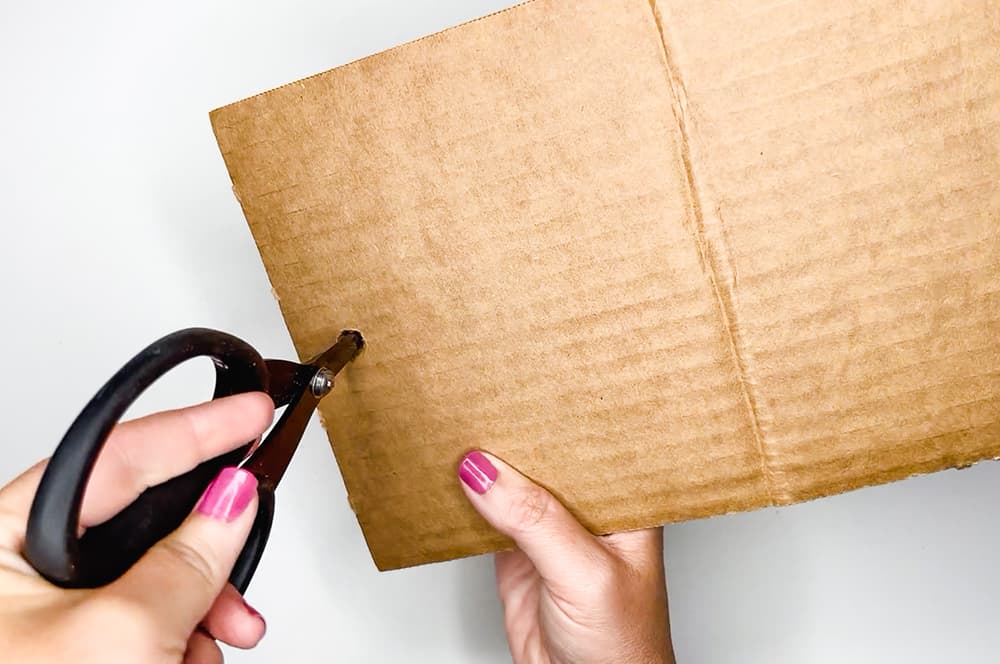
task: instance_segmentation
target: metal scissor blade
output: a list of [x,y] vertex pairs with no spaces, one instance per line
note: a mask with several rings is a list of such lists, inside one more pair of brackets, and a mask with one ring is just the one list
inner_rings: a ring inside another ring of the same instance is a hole
[[[289,404],[285,412],[267,437],[243,464],[243,468],[255,474],[263,486],[273,489],[281,479],[320,400],[332,389],[334,376],[359,354],[365,343],[360,332],[353,330],[343,331],[334,345],[304,365],[280,361],[269,361],[276,375],[280,374],[289,383],[279,391],[273,390],[276,406],[281,402]],[[280,391],[280,399],[275,397]]]
[[308,364],[327,369],[335,375],[339,372],[361,352],[365,344],[362,334],[356,330],[346,330],[341,332],[335,344],[309,361]]

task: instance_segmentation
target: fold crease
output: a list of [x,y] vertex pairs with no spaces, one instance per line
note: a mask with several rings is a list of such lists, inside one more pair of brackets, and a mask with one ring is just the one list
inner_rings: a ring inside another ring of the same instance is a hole
[[659,35],[666,74],[674,102],[672,110],[678,130],[680,152],[689,206],[688,225],[699,253],[699,260],[716,299],[727,343],[738,380],[738,388],[746,410],[760,465],[761,475],[770,505],[785,504],[793,500],[784,492],[779,492],[763,430],[755,390],[756,381],[752,372],[752,356],[740,328],[735,302],[737,281],[734,264],[724,238],[721,215],[714,217],[705,214],[705,202],[697,176],[692,155],[687,91],[671,45],[657,0],[647,0]]

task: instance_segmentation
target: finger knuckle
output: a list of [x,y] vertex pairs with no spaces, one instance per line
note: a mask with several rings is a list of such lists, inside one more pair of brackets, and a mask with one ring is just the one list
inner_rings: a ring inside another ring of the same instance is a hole
[[553,500],[550,494],[539,486],[532,486],[526,488],[518,493],[511,502],[509,513],[509,519],[513,528],[520,531],[530,530],[536,527],[545,520],[552,508]]
[[202,582],[207,585],[213,585],[216,577],[216,566],[211,557],[203,553],[205,547],[200,547],[192,543],[178,539],[166,539],[161,544],[161,551],[172,566],[181,568],[193,574]]

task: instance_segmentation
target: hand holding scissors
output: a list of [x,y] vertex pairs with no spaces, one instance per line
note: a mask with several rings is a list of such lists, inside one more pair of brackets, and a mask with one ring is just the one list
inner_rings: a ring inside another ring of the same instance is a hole
[[[361,347],[360,335],[346,332],[332,349],[307,364],[263,360],[252,348],[232,336],[205,330],[190,330],[165,337],[135,357],[95,396],[70,428],[51,461],[36,466],[0,490],[0,641],[5,658],[24,663],[62,661],[72,653],[74,662],[221,662],[217,639],[238,647],[252,647],[264,633],[263,621],[226,579],[227,574],[242,591],[250,580],[265,545],[273,512],[274,490],[317,403],[332,386],[332,377]],[[216,401],[181,410],[161,413],[115,426],[118,418],[146,387],[175,365],[199,354],[213,357],[217,369]],[[267,428],[277,406],[289,406],[262,445],[251,446]]]
[[[229,579],[242,594],[250,582],[267,542],[274,514],[274,492],[320,399],[332,389],[335,375],[360,352],[364,343],[359,332],[343,332],[335,345],[306,364],[277,360],[265,360],[248,344],[230,335],[206,329],[188,329],[166,336],[141,352],[116,373],[83,410],[64,437],[43,474],[29,515],[24,555],[36,570],[52,583],[67,588],[93,588],[110,582],[122,575],[148,548],[178,527],[221,468],[240,464],[257,477],[259,506],[253,529]],[[78,537],[81,507],[86,484],[108,435],[125,411],[155,380],[185,360],[204,355],[212,357],[216,368],[216,386],[213,399],[244,392],[265,391],[277,407],[289,406],[266,440],[252,451],[250,444],[202,463],[186,473],[146,490],[138,499],[115,516]]]

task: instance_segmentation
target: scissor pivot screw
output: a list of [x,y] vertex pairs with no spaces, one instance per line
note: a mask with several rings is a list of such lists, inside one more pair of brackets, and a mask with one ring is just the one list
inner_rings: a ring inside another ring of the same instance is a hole
[[332,389],[334,384],[334,373],[325,368],[321,368],[313,377],[310,384],[311,393],[317,398],[322,397],[329,393]]

